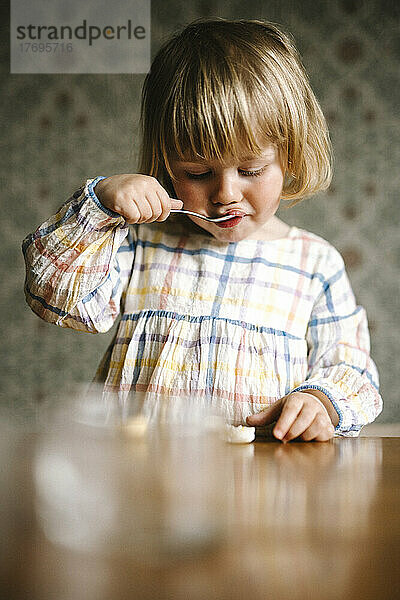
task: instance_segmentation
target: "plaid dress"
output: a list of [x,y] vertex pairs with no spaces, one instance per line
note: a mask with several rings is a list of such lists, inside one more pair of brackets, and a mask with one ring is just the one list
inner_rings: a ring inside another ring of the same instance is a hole
[[97,377],[106,390],[115,391],[124,399],[132,391],[155,394],[161,398],[186,396],[211,399],[223,409],[232,423],[245,424],[246,417],[265,408],[286,394],[304,389],[319,389],[329,397],[339,416],[336,435],[356,436],[363,425],[373,421],[382,409],[377,370],[369,354],[369,335],[365,310],[357,305],[340,255],[325,239],[293,226],[286,238],[274,240],[244,240],[233,243],[220,242],[201,229],[193,230],[184,216],[172,216],[164,222],[129,226],[122,217],[101,205],[93,190],[100,177],[88,180],[61,208],[58,212],[24,240],[23,248],[27,269],[25,288],[27,302],[35,313],[45,320],[61,326],[95,333],[108,331],[119,317],[117,333],[98,370]]

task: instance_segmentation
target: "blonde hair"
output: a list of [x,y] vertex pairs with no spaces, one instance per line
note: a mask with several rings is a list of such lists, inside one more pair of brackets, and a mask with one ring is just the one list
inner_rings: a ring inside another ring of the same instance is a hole
[[263,147],[272,143],[277,146],[285,176],[281,198],[292,201],[291,206],[305,197],[328,188],[332,177],[332,156],[328,130],[321,108],[311,89],[308,78],[296,49],[288,36],[272,23],[250,20],[229,21],[220,19],[195,21],[165,43],[157,53],[143,85],[141,115],[142,143],[140,159],[140,172],[156,177],[172,196],[174,179],[170,159],[201,159],[206,161],[234,159],[240,162],[245,155],[260,153]]

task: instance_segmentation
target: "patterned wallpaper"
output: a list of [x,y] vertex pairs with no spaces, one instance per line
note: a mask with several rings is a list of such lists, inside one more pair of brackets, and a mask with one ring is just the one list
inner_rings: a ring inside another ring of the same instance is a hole
[[[152,52],[172,31],[198,17],[263,18],[279,23],[293,34],[329,123],[335,154],[335,176],[329,191],[290,209],[280,208],[280,217],[288,222],[308,229],[328,239],[343,255],[358,302],[366,307],[369,318],[373,357],[379,368],[385,408],[379,422],[400,421],[397,385],[398,354],[400,333],[399,271],[400,267],[400,244],[398,194],[400,153],[399,135],[399,112],[400,4],[394,1],[318,0],[231,1],[205,0],[152,0]],[[40,321],[25,305],[23,295],[24,268],[20,247],[22,239],[60,206],[63,201],[88,177],[134,171],[137,157],[139,100],[144,75],[9,75],[8,37],[3,35],[2,70],[1,166],[4,174],[3,181],[0,258],[2,270],[1,317],[2,321],[1,368],[1,403],[15,406],[25,415],[32,415],[45,397],[76,382],[90,379],[113,333],[96,336],[60,329]]]

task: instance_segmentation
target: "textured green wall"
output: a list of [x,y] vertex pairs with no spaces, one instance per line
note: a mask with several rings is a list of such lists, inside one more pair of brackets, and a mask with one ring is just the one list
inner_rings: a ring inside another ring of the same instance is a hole
[[[267,2],[152,0],[152,54],[174,30],[198,17],[263,18],[279,23],[294,35],[316,93],[328,118],[336,157],[334,180],[330,191],[288,210],[280,210],[280,218],[324,236],[342,252],[358,302],[364,305],[369,316],[373,357],[379,368],[385,408],[379,422],[400,421],[397,386],[398,355],[400,332],[399,269],[400,265],[399,196],[400,147],[399,142],[399,6],[398,2],[287,0]],[[2,329],[0,386],[2,403],[17,406],[24,414],[32,414],[42,399],[70,383],[90,379],[113,333],[95,336],[57,328],[40,321],[25,305],[23,295],[24,268],[20,247],[22,239],[60,206],[63,201],[88,177],[135,171],[138,146],[137,124],[142,75],[9,75],[8,36],[2,38],[2,72],[1,167],[3,172],[0,258],[2,269],[1,308]]]

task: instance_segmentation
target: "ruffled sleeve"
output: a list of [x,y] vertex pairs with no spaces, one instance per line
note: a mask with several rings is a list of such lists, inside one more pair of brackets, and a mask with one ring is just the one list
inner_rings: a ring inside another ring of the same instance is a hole
[[320,390],[330,399],[340,418],[335,430],[336,435],[357,436],[364,425],[373,421],[382,410],[382,401],[379,391],[379,381],[376,367],[370,356],[370,344],[367,319],[365,311],[361,306],[357,306],[345,269],[342,257],[332,246],[328,258],[328,262],[323,271],[327,275],[321,283],[321,291],[314,305],[308,327],[306,336],[308,347],[308,371],[306,381],[291,391],[300,391],[308,389]]
[[89,180],[62,206],[58,212],[24,240],[22,247],[26,265],[25,295],[28,304],[35,313],[44,320],[60,326],[96,333],[109,330],[118,315],[131,271],[135,244],[133,228],[129,228],[122,216],[109,210],[100,203],[94,192],[94,187],[104,176]]

